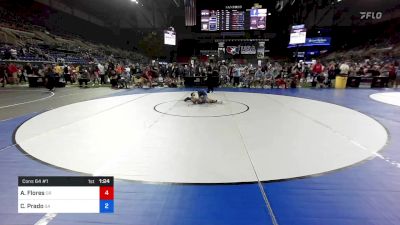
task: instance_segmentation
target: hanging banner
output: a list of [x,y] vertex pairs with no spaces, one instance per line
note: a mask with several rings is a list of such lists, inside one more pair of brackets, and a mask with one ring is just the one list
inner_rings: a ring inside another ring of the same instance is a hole
[[225,55],[225,48],[218,48],[218,57],[223,58]]
[[265,55],[265,42],[260,42],[258,43],[257,54],[257,59],[264,59]]
[[225,43],[223,42],[218,42],[218,57],[223,58],[225,55]]
[[196,0],[184,0],[185,12],[185,25],[188,26],[196,26]]

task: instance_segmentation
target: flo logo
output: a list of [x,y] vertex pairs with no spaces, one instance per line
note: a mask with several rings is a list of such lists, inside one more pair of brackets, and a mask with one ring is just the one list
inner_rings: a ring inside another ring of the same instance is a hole
[[370,19],[374,20],[378,20],[382,18],[383,14],[382,12],[360,12],[361,16],[361,18],[359,19],[365,20]]

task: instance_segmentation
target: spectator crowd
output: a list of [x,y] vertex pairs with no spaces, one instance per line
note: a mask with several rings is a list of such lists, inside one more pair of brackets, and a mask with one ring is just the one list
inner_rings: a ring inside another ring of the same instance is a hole
[[249,64],[228,63],[224,61],[213,63],[208,62],[191,64],[165,63],[154,62],[149,64],[137,63],[125,63],[121,61],[95,62],[87,64],[43,63],[25,63],[3,62],[0,66],[0,78],[2,85],[24,83],[34,78],[42,78],[47,82],[49,77],[56,77],[58,82],[66,84],[78,84],[82,87],[108,85],[112,88],[149,87],[177,87],[185,85],[186,78],[203,78],[210,91],[216,86],[227,87],[258,88],[267,88],[332,87],[337,76],[370,78],[375,77],[387,77],[389,81],[389,86],[397,88],[400,82],[400,69],[398,61],[388,62],[367,59],[361,62],[356,62],[348,60],[323,62],[319,60],[308,62],[300,61],[296,63],[286,63],[265,61],[260,67]]

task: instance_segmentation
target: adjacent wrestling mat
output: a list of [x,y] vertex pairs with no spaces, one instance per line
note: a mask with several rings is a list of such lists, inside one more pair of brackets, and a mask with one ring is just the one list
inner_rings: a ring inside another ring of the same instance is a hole
[[397,106],[400,106],[400,92],[388,92],[386,93],[380,93],[372,94],[370,97],[375,100],[380,102]]

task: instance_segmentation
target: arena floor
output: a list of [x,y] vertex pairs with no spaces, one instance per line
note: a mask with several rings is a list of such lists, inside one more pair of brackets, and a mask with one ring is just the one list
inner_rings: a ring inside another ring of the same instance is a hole
[[[373,225],[400,224],[400,194],[400,94],[391,90],[351,89],[343,90],[321,89],[270,90],[256,89],[219,89],[209,97],[222,100],[223,104],[207,105],[193,105],[182,101],[193,89],[112,90],[105,88],[80,89],[76,88],[57,89],[54,93],[39,89],[8,88],[0,90],[0,170],[3,208],[0,212],[0,225],[33,224],[67,224],[202,225],[255,225],[259,224],[300,225]],[[115,213],[106,215],[94,214],[17,214],[17,176],[75,176],[79,175],[111,175],[115,177]]]

